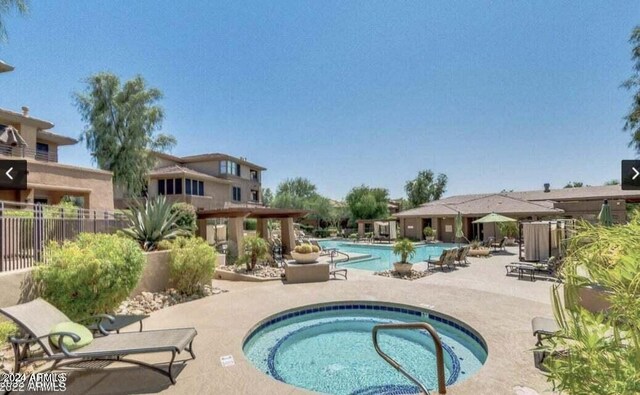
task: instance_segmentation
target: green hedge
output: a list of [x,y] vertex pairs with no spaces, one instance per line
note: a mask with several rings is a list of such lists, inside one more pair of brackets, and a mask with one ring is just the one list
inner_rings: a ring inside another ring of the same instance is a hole
[[57,307],[74,321],[95,314],[113,312],[129,295],[138,283],[146,260],[138,244],[133,240],[115,235],[83,233],[74,241],[68,241],[61,245],[52,242],[48,248],[48,262],[37,266],[34,272],[34,278],[41,296]]
[[201,294],[204,285],[208,283],[212,278],[216,263],[217,253],[206,241],[200,238],[178,238],[172,244],[170,255],[170,280],[174,287],[180,292],[188,295]]
[[315,230],[314,231],[314,236],[320,238],[324,238],[329,237],[330,233],[331,232],[327,229],[317,229]]

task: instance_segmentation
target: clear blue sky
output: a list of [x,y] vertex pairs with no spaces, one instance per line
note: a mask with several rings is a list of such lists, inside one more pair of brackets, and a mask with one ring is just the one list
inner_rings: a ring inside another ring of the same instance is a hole
[[[138,73],[164,92],[165,121],[163,130],[176,136],[180,144],[171,152],[181,155],[220,151],[247,158],[268,168],[263,183],[273,188],[285,177],[305,176],[316,183],[321,193],[341,199],[352,186],[363,184],[388,188],[393,198],[404,196],[404,182],[426,168],[449,175],[448,194],[543,188],[544,181],[557,188],[574,179],[595,185],[619,176],[619,160],[637,156],[626,146],[630,136],[622,132],[623,118],[630,105],[630,93],[618,87],[631,73],[629,33],[640,20],[640,5],[637,1],[525,2],[438,2],[324,1],[226,2],[125,1],[81,2],[32,1],[29,17],[8,16],[9,43],[0,46],[0,58],[17,67],[14,72],[0,75],[0,107],[17,110],[28,104],[33,115],[54,122],[58,133],[78,136],[83,126],[70,94],[83,88],[82,79],[94,72],[109,70],[126,79]],[[91,166],[89,154],[81,145],[62,151],[62,162]]]

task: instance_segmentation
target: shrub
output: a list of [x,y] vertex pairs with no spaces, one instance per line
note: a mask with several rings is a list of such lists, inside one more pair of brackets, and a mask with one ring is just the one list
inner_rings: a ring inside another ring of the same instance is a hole
[[250,271],[254,270],[256,265],[259,260],[266,260],[269,256],[269,245],[263,238],[255,236],[244,237],[243,246],[243,254],[237,259],[236,264],[246,264],[247,270]]
[[177,226],[188,231],[193,235],[197,229],[197,218],[196,209],[193,205],[182,202],[172,204],[171,208],[170,213],[176,215],[176,220],[175,222]]
[[434,237],[436,233],[434,229],[428,226],[423,229],[423,233],[425,237]]
[[192,295],[201,293],[204,285],[211,280],[215,268],[217,252],[205,242],[202,238],[178,238],[172,244],[170,255],[170,280],[174,287],[180,292],[187,295]]
[[501,234],[505,237],[513,238],[517,236],[518,234],[518,226],[517,222],[505,222],[497,224],[499,229]]
[[130,223],[130,227],[122,230],[124,234],[137,241],[145,251],[152,251],[156,249],[158,243],[163,240],[170,240],[180,236],[188,236],[190,231],[177,224],[178,216],[177,212],[172,213],[170,205],[164,196],[160,196],[156,198],[148,200],[144,203],[136,202],[125,215]]
[[74,320],[96,314],[114,311],[122,301],[126,299],[138,283],[145,261],[145,257],[137,244],[132,240],[115,235],[82,233],[75,241],[68,241],[60,245],[52,242],[48,248],[47,263],[38,265],[34,273],[34,278],[41,296],[57,307]]
[[320,238],[324,238],[329,237],[330,233],[331,232],[327,229],[315,229],[314,232],[314,236]]
[[394,244],[393,249],[394,254],[401,256],[401,263],[408,263],[408,259],[411,259],[415,254],[415,246],[410,240],[406,239],[400,239]]
[[0,346],[1,346],[7,341],[9,337],[14,335],[17,334],[18,330],[17,326],[11,322],[5,321],[1,322],[0,323]]
[[[559,336],[550,339],[550,345],[544,348],[552,355],[544,361],[549,370],[548,377],[559,392],[570,394],[640,394],[640,250],[640,222],[634,218],[629,224],[606,227],[581,223],[578,232],[571,240],[562,270],[567,311],[561,304],[562,296],[558,286],[554,287],[553,298],[554,313],[560,329]],[[577,291],[586,284],[596,284],[609,292],[607,297],[610,307],[606,312],[590,312],[576,303]]]
[[249,218],[244,221],[244,230],[251,231],[256,231],[257,229],[257,220],[255,219]]
[[351,240],[356,240],[358,237],[357,233],[352,233],[350,234],[349,234],[348,238]]

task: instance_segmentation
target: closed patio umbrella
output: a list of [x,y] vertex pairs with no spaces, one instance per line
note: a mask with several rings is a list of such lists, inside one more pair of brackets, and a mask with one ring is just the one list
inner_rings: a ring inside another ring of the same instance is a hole
[[474,221],[473,220],[474,225],[476,223],[493,223],[494,225],[494,234],[496,234],[496,229],[495,224],[497,223],[510,222],[517,222],[517,220],[512,218],[501,215],[493,212],[481,218]]
[[6,126],[2,129],[0,129],[0,142],[10,146],[25,146],[27,145],[25,141],[22,137],[17,129],[12,126]]
[[613,223],[613,219],[610,205],[608,204],[608,200],[604,200],[603,204],[602,205],[601,210],[598,216],[599,223],[603,226],[611,226]]
[[460,238],[464,238],[463,227],[462,213],[458,212],[455,219],[455,234],[456,240],[459,245],[459,240]]

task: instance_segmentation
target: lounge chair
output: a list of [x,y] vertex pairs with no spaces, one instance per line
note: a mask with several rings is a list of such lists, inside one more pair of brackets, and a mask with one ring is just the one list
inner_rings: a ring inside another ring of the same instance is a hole
[[320,254],[320,256],[323,256],[330,255],[330,251],[324,250],[320,244],[315,240],[309,240],[309,242],[312,246],[316,246],[319,250]]
[[454,249],[449,249],[447,250],[443,250],[439,258],[435,260],[430,257],[426,260],[427,264],[427,270],[429,270],[430,266],[439,266],[442,270],[446,266],[450,268],[454,261],[457,251]]
[[561,262],[560,260],[552,256],[546,261],[539,263],[522,262],[509,264],[505,265],[506,275],[509,275],[517,272],[519,279],[523,278],[525,273],[529,273],[531,279],[533,282],[536,273],[542,273],[550,277],[555,277]]
[[455,261],[459,264],[470,264],[467,260],[467,256],[471,248],[471,246],[466,246],[458,249],[455,259]]
[[[54,363],[49,370],[86,361],[97,361],[129,363],[150,369],[166,376],[175,384],[172,368],[177,354],[186,349],[195,360],[192,344],[197,333],[194,328],[172,329],[122,333],[116,334],[107,332],[99,322],[98,327],[102,336],[94,337],[91,344],[69,351],[62,341],[66,337],[77,343],[81,340],[78,335],[64,332],[54,334],[50,333],[51,329],[58,324],[71,321],[66,315],[43,299],[37,299],[27,303],[0,309],[0,312],[17,324],[25,336],[21,338],[13,336],[9,338],[15,356],[14,373],[18,373],[23,365],[36,361],[50,361]],[[122,358],[127,355],[156,353],[169,352],[172,356],[167,371],[140,361]],[[50,341],[50,335],[59,335],[58,345],[53,345]],[[113,322],[113,317],[102,315],[100,317]],[[35,352],[30,348],[36,345],[42,349]]]
[[531,322],[533,333],[537,338],[536,346],[542,346],[542,342],[547,339],[555,336],[559,329],[555,319],[548,318],[542,317],[534,317]]
[[506,245],[507,238],[505,237],[499,242],[495,242],[491,243],[491,247],[495,253],[496,252],[502,250],[502,251],[506,251],[505,245]]

